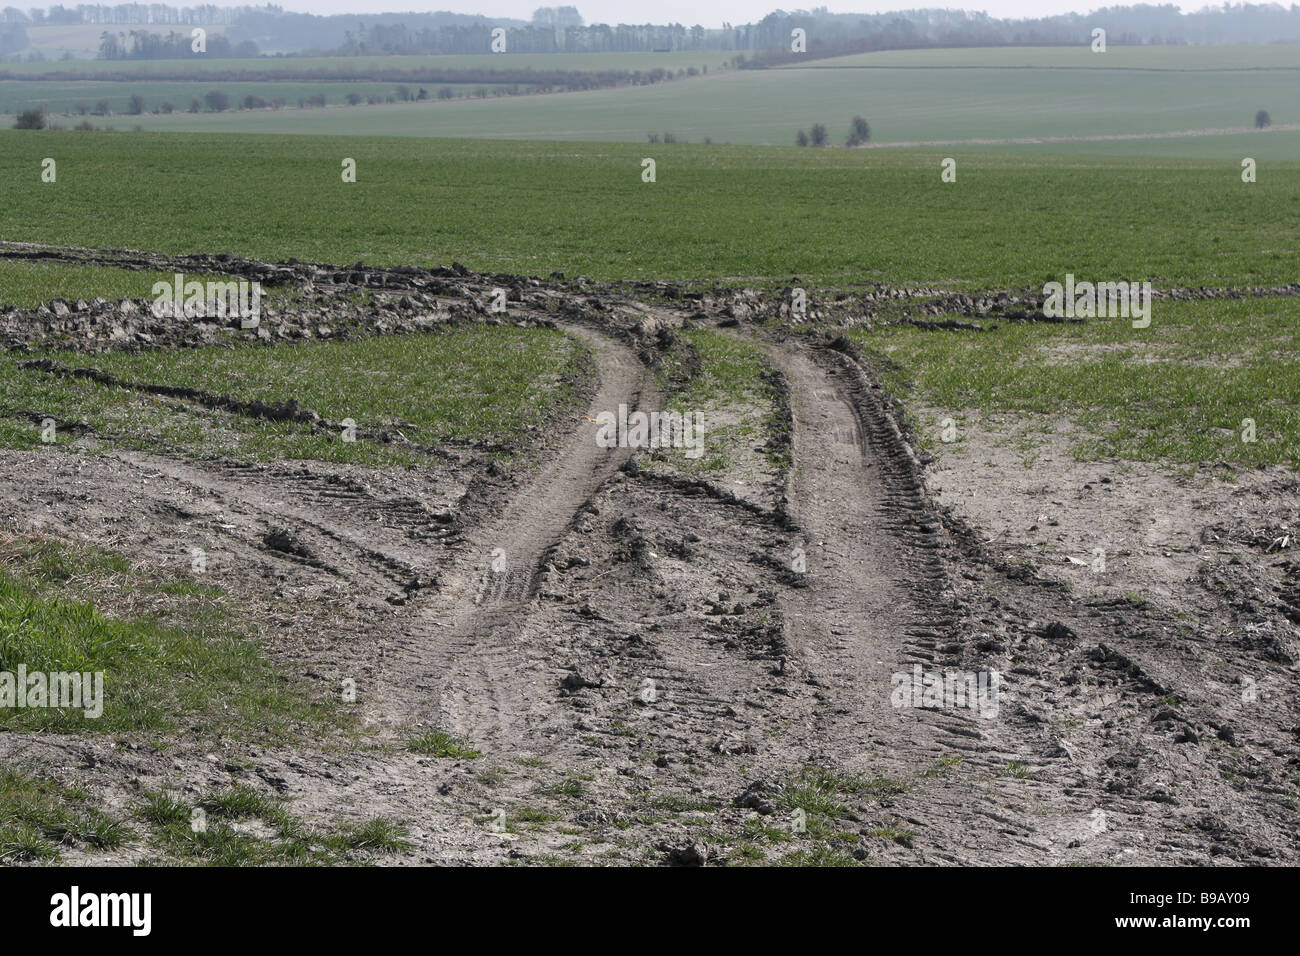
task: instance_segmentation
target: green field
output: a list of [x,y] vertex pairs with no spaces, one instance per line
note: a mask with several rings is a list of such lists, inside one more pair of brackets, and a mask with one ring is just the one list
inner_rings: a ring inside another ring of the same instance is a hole
[[[638,278],[781,280],[797,275],[818,283],[945,283],[978,287],[1035,286],[1069,272],[1150,280],[1157,286],[1270,284],[1295,282],[1300,165],[1264,164],[1257,184],[1242,184],[1236,161],[1160,161],[976,155],[961,159],[957,183],[940,183],[939,152],[532,143],[447,140],[190,136],[120,132],[0,131],[0,235],[15,240],[186,253],[219,252],[342,263],[445,265],[457,260],[476,270],[546,275],[555,270],[605,279]],[[341,160],[349,156],[358,162],[358,183],[341,182]],[[39,181],[43,157],[58,159],[57,183]],[[657,158],[657,183],[641,182],[641,160]]]
[[693,67],[714,70],[731,60],[735,53],[720,51],[693,52],[639,52],[617,53],[437,55],[329,57],[265,57],[230,59],[180,60],[80,60],[72,62],[0,63],[0,73],[35,76],[73,71],[83,74],[147,73],[169,75],[179,72],[197,76],[254,70],[293,73],[308,71],[327,71],[345,77],[368,71],[528,70],[585,72],[611,70],[645,73],[657,68],[683,70]]
[[[938,422],[947,415],[963,417],[964,426],[997,428],[1008,421],[1029,466],[1042,436],[1071,427],[1071,452],[1080,459],[1117,458],[1185,465],[1214,460],[1249,467],[1280,464],[1300,468],[1300,299],[1286,298],[1224,302],[1154,302],[1150,328],[1133,329],[1128,321],[1103,319],[1074,324],[1002,323],[995,331],[953,334],[904,326],[850,333],[861,346],[898,363],[884,375],[888,386],[911,402],[938,410],[918,422],[924,445],[937,448]],[[1255,441],[1242,441],[1243,420],[1255,422]]]
[[7,307],[33,307],[57,298],[73,301],[101,297],[106,299],[147,297],[156,281],[169,281],[169,277],[160,273],[57,263],[0,260],[0,309]]
[[1300,44],[1229,44],[1214,46],[1117,45],[1112,42],[1104,54],[1094,53],[1087,43],[1071,47],[987,47],[883,51],[790,64],[779,68],[788,69],[818,68],[903,67],[943,68],[968,67],[1085,69],[1199,70],[1266,69],[1286,68],[1300,70]]
[[[577,399],[586,355],[574,341],[556,332],[505,327],[464,326],[417,336],[388,336],[356,341],[88,354],[58,351],[47,353],[58,363],[107,371],[134,387],[119,387],[17,367],[24,356],[0,357],[0,447],[40,448],[40,429],[30,413],[85,425],[99,438],[142,448],[167,447],[201,457],[235,456],[251,459],[301,458],[405,466],[420,458],[418,450],[360,440],[352,442],[297,422],[278,422],[212,411],[195,404],[188,413],[148,393],[147,386],[184,386],[278,405],[293,399],[330,421],[353,420],[362,434],[397,427],[411,443],[430,445],[453,441],[509,446],[523,442]],[[72,429],[61,429],[55,443],[65,443],[76,438]]]
[[[1042,148],[999,141],[1047,137],[1081,139],[1091,152],[1122,155],[1169,154],[1160,139],[1099,140],[1094,137],[1136,137],[1196,130],[1250,130],[1257,110],[1267,110],[1281,131],[1244,137],[1235,133],[1229,153],[1268,159],[1294,158],[1298,138],[1284,128],[1300,122],[1300,44],[1264,48],[1263,62],[1289,64],[1288,68],[1246,69],[1244,48],[1114,48],[1104,55],[1070,49],[1041,50],[911,51],[811,62],[807,67],[741,71],[730,70],[653,85],[558,94],[539,99],[514,98],[400,105],[380,111],[357,108],[280,115],[254,112],[146,117],[140,123],[149,130],[492,138],[496,139],[647,142],[647,133],[672,132],[680,141],[792,146],[797,131],[819,121],[827,125],[834,144],[843,143],[851,117],[861,115],[871,123],[874,145],[992,140],[1000,149]],[[1224,156],[1219,133],[1180,140],[1176,155]],[[1071,68],[1033,66],[1032,60],[1055,60]],[[1074,142],[1050,144],[1053,152],[1072,152]],[[877,70],[854,64],[881,63]]]

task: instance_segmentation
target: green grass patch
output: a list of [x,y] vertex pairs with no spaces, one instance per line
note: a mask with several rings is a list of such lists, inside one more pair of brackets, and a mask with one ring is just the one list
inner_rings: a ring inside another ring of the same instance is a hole
[[13,766],[0,766],[0,863],[31,862],[54,862],[60,857],[62,848],[79,845],[95,849],[115,849],[132,842],[136,836],[126,823],[88,805],[86,794],[48,779],[30,775]]
[[[206,595],[178,597],[164,593],[158,580],[127,568],[121,556],[48,540],[7,540],[0,549],[0,671],[16,675],[21,664],[27,674],[57,672],[102,675],[102,684],[90,683],[103,693],[98,702],[83,698],[81,707],[0,707],[0,729],[57,732],[168,732],[182,725],[200,733],[280,737],[300,723],[316,729],[339,725],[340,715],[333,706],[308,694],[305,688],[280,680],[259,653],[250,628],[221,600]],[[105,602],[124,606],[122,613],[102,611]]]
[[[703,454],[695,458],[688,457],[685,449],[667,449],[667,455],[674,468],[687,473],[722,472],[734,465],[742,451],[762,445],[781,423],[773,387],[762,377],[769,368],[759,347],[715,329],[688,329],[681,333],[699,359],[698,373],[686,379],[684,387],[671,391],[673,383],[681,381],[688,372],[682,367],[681,356],[671,357],[659,371],[660,385],[670,392],[669,409],[684,414],[698,414],[703,422]],[[766,453],[765,461],[776,468],[785,463],[784,455]]]
[[407,749],[416,754],[438,758],[469,759],[478,759],[483,754],[463,739],[435,729],[422,732],[409,739],[407,743]]
[[31,308],[56,298],[74,301],[79,299],[90,300],[99,297],[109,300],[128,298],[138,299],[150,297],[154,282],[172,282],[172,276],[162,273],[58,262],[37,262],[0,259],[0,307]]
[[[1268,465],[1300,466],[1300,298],[1274,298],[1191,302],[1154,301],[1151,326],[1137,330],[1125,319],[1094,319],[1069,325],[1003,322],[996,331],[969,334],[927,331],[905,326],[850,333],[861,346],[887,356],[894,365],[883,372],[888,388],[930,410],[914,422],[925,447],[940,450],[938,422],[947,417],[987,418],[1010,429],[1030,445],[1050,433],[1072,425],[1070,451],[1079,459],[1119,458],[1187,466],[1204,460],[1247,468]],[[1247,418],[1255,423],[1255,441],[1243,440]],[[1027,448],[1026,465],[1033,463],[1032,449]]]
[[201,796],[193,808],[166,791],[150,792],[136,810],[136,816],[151,828],[147,843],[162,855],[161,861],[220,866],[329,865],[370,861],[373,857],[403,852],[412,848],[404,826],[380,817],[325,829],[308,825],[287,808],[285,799],[263,794],[241,783]]
[[[413,464],[424,456],[407,444],[363,440],[365,435],[398,429],[414,445],[477,441],[506,446],[524,442],[576,402],[590,373],[590,356],[580,344],[559,332],[502,326],[460,326],[418,335],[378,337],[351,341],[167,350],[93,355],[65,352],[44,353],[61,364],[101,369],[135,385],[185,385],[214,394],[279,405],[291,399],[337,423],[351,418],[362,438],[345,442],[343,434],[294,422],[272,422],[79,379],[14,368],[17,358],[0,358],[11,365],[0,378],[0,441],[22,449],[41,446],[41,415],[63,423],[84,422],[95,435],[133,447],[179,451],[200,457],[233,456],[258,460],[317,459],[375,465]],[[74,440],[75,431],[61,427],[55,434],[59,444]]]

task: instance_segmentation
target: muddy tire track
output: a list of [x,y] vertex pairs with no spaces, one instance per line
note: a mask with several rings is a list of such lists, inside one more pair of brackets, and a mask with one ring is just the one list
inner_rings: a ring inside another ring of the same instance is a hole
[[621,404],[633,410],[652,404],[657,393],[651,375],[629,346],[580,325],[561,326],[591,349],[597,364],[600,382],[587,410],[573,422],[573,432],[551,451],[550,457],[500,509],[495,518],[467,531],[449,560],[440,568],[438,592],[420,603],[401,642],[385,649],[384,687],[372,719],[387,726],[421,722],[485,745],[516,736],[507,731],[552,695],[528,692],[529,680],[521,674],[529,665],[519,651],[516,640],[537,589],[537,580],[551,550],[564,536],[597,491],[632,457],[633,449],[598,447],[594,420],[601,411],[616,412]]

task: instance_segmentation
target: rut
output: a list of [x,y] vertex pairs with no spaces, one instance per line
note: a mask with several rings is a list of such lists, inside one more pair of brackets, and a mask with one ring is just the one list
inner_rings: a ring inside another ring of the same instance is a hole
[[579,325],[563,325],[591,349],[599,371],[599,384],[587,412],[523,488],[503,504],[496,518],[469,531],[457,552],[440,570],[438,592],[420,600],[404,634],[384,650],[383,682],[370,718],[384,724],[423,723],[483,744],[517,739],[516,727],[533,711],[544,711],[554,693],[538,688],[534,669],[521,653],[516,638],[528,619],[527,606],[534,597],[537,577],[547,557],[597,490],[632,456],[632,448],[599,448],[594,420],[601,411],[616,412],[621,404],[632,410],[645,407],[657,393],[650,373],[628,346]]
[[[1009,729],[1005,699],[998,719],[988,719],[977,706],[934,709],[893,706],[893,675],[947,670],[941,650],[958,624],[958,608],[948,578],[953,563],[941,524],[928,506],[916,463],[881,404],[878,390],[852,358],[829,348],[769,347],[770,360],[789,383],[794,429],[794,467],[787,482],[791,516],[804,533],[808,587],[790,589],[783,597],[787,645],[821,692],[805,738],[813,763],[845,766],[866,776],[910,780],[958,757],[967,769],[993,777],[1011,761],[1030,759],[1022,752],[1028,742]],[[1008,840],[1031,841],[1032,827],[1006,806],[1017,804],[1029,784],[1019,780],[997,780],[999,826],[974,825],[989,794],[946,788],[936,777],[921,800],[901,800],[899,813],[944,848],[938,859],[1008,859]]]

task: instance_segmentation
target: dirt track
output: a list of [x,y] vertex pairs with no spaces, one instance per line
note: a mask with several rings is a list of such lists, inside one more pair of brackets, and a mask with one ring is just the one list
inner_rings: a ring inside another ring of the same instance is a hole
[[[88,435],[86,453],[0,453],[4,525],[115,544],[159,565],[202,541],[225,585],[266,614],[268,651],[281,667],[331,684],[353,678],[372,743],[211,754],[191,740],[164,752],[116,749],[112,740],[0,736],[0,754],[35,756],[125,807],[142,785],[206,786],[239,778],[290,796],[305,814],[391,817],[411,823],[417,845],[408,862],[483,862],[544,858],[578,837],[585,862],[724,862],[758,825],[785,831],[793,825],[781,797],[809,766],[870,782],[838,793],[857,859],[891,863],[1296,862],[1295,772],[1294,627],[1281,619],[1273,643],[1222,638],[1224,623],[1241,624],[1230,600],[1202,594],[1194,627],[1168,607],[1072,593],[1034,567],[997,551],[985,535],[933,501],[920,466],[864,359],[839,341],[736,319],[745,300],[636,301],[627,293],[452,271],[443,276],[351,268],[347,284],[433,295],[439,321],[482,320],[487,289],[507,281],[514,290],[509,317],[555,324],[589,346],[599,373],[585,407],[536,448],[530,468],[500,476],[466,455],[424,475],[301,462],[258,467],[119,451]],[[595,447],[595,412],[660,402],[649,364],[693,320],[761,343],[788,390],[794,467],[741,499],[714,485],[647,472],[643,454]],[[997,716],[966,707],[895,707],[892,677],[914,667],[998,677]],[[485,753],[479,761],[428,760],[385,745],[422,726],[460,733]],[[547,808],[561,823],[498,834],[481,822],[496,809]],[[278,527],[311,549],[311,562],[264,545]],[[1242,707],[1231,682],[1247,674],[1265,691],[1256,707]],[[309,284],[343,271],[299,264],[284,268]],[[580,795],[546,789],[579,778]]]

